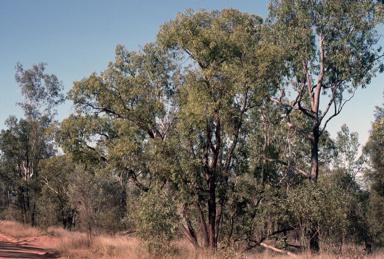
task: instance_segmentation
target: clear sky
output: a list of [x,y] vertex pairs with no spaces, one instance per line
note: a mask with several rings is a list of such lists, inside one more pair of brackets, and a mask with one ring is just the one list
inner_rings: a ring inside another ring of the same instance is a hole
[[[47,62],[46,73],[58,75],[59,80],[63,81],[66,93],[71,87],[74,81],[80,80],[93,72],[99,72],[105,70],[109,61],[114,61],[114,49],[117,44],[125,45],[128,50],[137,50],[138,46],[154,41],[159,26],[175,18],[177,12],[181,12],[190,7],[197,9],[204,8],[209,11],[214,9],[233,8],[252,14],[258,14],[264,18],[268,15],[267,5],[269,0],[114,0],[0,0],[0,129],[5,128],[4,122],[10,115],[23,116],[23,111],[14,103],[23,101],[14,78],[16,64],[19,60],[26,70],[34,64],[42,62]],[[373,117],[374,106],[383,104],[384,74],[380,74],[367,89],[359,89],[354,97],[345,107],[341,114],[328,124],[328,129],[334,138],[343,123],[347,124],[351,131],[358,131],[360,138],[360,143],[365,144]],[[68,100],[65,105],[60,106],[58,119],[62,120],[72,112],[71,104]]]

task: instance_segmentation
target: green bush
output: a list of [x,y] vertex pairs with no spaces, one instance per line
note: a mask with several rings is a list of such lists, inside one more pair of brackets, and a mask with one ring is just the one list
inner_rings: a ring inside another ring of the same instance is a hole
[[175,203],[172,199],[172,197],[167,190],[159,190],[141,194],[139,202],[134,215],[136,224],[136,235],[144,241],[142,245],[149,253],[153,258],[157,258],[173,249],[170,245],[170,243],[175,237],[176,232],[178,228],[177,221],[177,217],[176,213],[177,209]]

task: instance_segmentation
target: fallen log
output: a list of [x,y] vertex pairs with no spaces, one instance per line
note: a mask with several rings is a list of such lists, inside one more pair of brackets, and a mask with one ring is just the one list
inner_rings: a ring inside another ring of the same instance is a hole
[[260,245],[272,250],[277,252],[289,255],[293,257],[297,257],[297,255],[290,252],[279,249],[276,248],[268,245],[262,242],[261,241]]

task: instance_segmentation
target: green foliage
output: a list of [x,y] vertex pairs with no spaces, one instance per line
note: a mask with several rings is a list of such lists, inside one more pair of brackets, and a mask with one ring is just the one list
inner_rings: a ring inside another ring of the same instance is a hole
[[37,214],[36,205],[39,195],[41,186],[39,176],[39,162],[44,159],[52,156],[55,152],[53,146],[52,139],[48,132],[52,126],[50,117],[44,116],[33,119],[17,119],[11,116],[6,122],[8,129],[1,131],[0,138],[0,149],[2,150],[0,176],[5,183],[12,194],[14,207],[16,206],[20,216],[19,220],[34,225],[37,223],[36,218]]
[[70,203],[68,194],[69,178],[71,174],[75,169],[75,164],[65,155],[47,158],[39,162],[40,172],[40,180],[43,184],[43,185],[39,199],[39,212],[40,216],[39,225],[47,227],[60,224],[65,228],[71,229],[74,222],[74,218],[76,214],[76,211]]
[[21,89],[21,93],[24,99],[24,103],[17,103],[25,111],[25,115],[28,120],[36,120],[44,116],[50,117],[54,116],[56,112],[53,108],[58,105],[64,102],[64,96],[61,92],[64,88],[63,84],[58,79],[55,75],[44,74],[45,67],[46,63],[40,63],[27,70],[24,70],[22,65],[19,61],[16,66],[17,74],[16,72],[15,78]]
[[379,240],[377,241],[383,242],[384,238],[383,234],[384,228],[383,221],[384,213],[382,209],[384,204],[384,133],[384,108],[377,106],[375,112],[375,120],[372,124],[372,130],[371,128],[369,139],[363,149],[364,153],[369,157],[370,166],[365,173],[366,180],[370,185],[371,194],[369,202],[369,219],[372,227],[371,232],[373,236]]
[[362,172],[362,166],[364,162],[363,157],[357,158],[358,150],[360,145],[358,141],[358,133],[354,132],[350,133],[348,128],[345,124],[341,127],[341,131],[338,132],[335,143],[335,152],[334,156],[333,165],[336,170],[340,169],[344,169],[346,173],[351,175],[351,176],[355,177],[357,173]]
[[241,245],[251,245],[249,241],[256,242],[262,242],[269,237],[275,232],[280,230],[289,228],[285,205],[286,196],[285,190],[271,184],[265,184],[256,188],[254,187],[255,179],[246,176],[237,178],[234,190],[230,194],[229,204],[228,207],[229,211],[224,214],[223,227],[222,226],[223,236],[222,241],[228,242],[228,245],[234,245],[233,240],[242,240]]
[[[125,216],[123,210],[125,205],[121,199],[126,197],[122,197],[125,193],[124,188],[115,177],[108,176],[100,169],[90,167],[86,168],[79,164],[69,176],[68,193],[70,204],[79,214],[79,222],[82,229],[87,232],[90,239],[92,239],[93,234],[104,231],[110,234],[114,234],[118,231],[124,229],[124,225],[121,219]],[[110,219],[114,216],[114,222]]]
[[[331,0],[319,1],[273,0],[268,7],[270,11],[265,28],[265,39],[271,44],[280,49],[284,61],[281,69],[282,79],[276,86],[279,92],[277,96],[272,96],[272,100],[286,110],[283,120],[290,129],[294,130],[310,143],[311,157],[311,170],[309,176],[312,182],[316,182],[318,177],[319,159],[319,138],[324,132],[329,121],[339,114],[344,106],[352,97],[358,87],[366,87],[377,72],[382,72],[384,67],[381,61],[381,47],[377,45],[379,37],[376,27],[381,21],[382,17],[381,6],[369,0],[357,1],[335,1]],[[308,118],[306,128],[294,121],[292,117],[298,113]],[[289,94],[289,91],[293,91],[294,95],[291,99],[284,98]]]
[[170,242],[175,238],[178,227],[177,221],[178,217],[176,213],[177,207],[171,194],[166,190],[159,190],[157,191],[149,191],[151,192],[141,194],[134,216],[136,220],[136,235],[144,241],[144,246],[151,255],[152,257],[157,258],[168,251],[170,248]]
[[304,183],[288,193],[287,203],[288,211],[292,218],[295,227],[299,228],[301,235],[302,245],[307,246],[309,241],[307,238],[312,238],[309,234],[313,234],[315,232],[319,232],[323,242],[327,242],[329,238],[333,238],[329,241],[340,241],[343,236],[351,224],[348,215],[354,208],[354,195],[341,187],[335,182],[327,184],[320,181],[315,186],[307,182]]
[[368,217],[369,228],[371,236],[370,237],[372,241],[380,245],[382,245],[384,241],[383,231],[384,229],[384,197],[375,192],[373,192],[370,196],[369,198]]
[[124,227],[121,220],[121,207],[117,206],[111,209],[105,210],[105,211],[101,216],[100,220],[100,224],[102,228],[106,233],[114,235],[115,234],[119,231],[123,230],[125,228]]
[[[62,122],[59,130],[56,135],[56,139],[67,153],[71,155],[74,160],[96,164],[103,161],[111,172],[117,170],[123,172],[145,192],[148,188],[137,179],[139,174],[145,177],[151,172],[155,171],[160,178],[170,171],[161,153],[164,149],[163,143],[169,135],[174,122],[174,113],[176,108],[174,104],[174,91],[178,83],[176,67],[170,59],[169,55],[161,50],[154,44],[146,44],[140,52],[128,51],[122,46],[117,46],[115,62],[109,64],[108,69],[99,75],[93,74],[79,82],[75,82],[73,88],[69,93],[69,98],[73,100],[78,112]],[[92,147],[90,143],[96,144]]]
[[370,132],[369,140],[364,147],[363,152],[369,156],[369,160],[371,164],[371,170],[367,171],[366,176],[367,180],[372,183],[372,191],[376,192],[380,195],[384,197],[384,161],[383,157],[384,151],[383,149],[384,145],[384,107],[376,107],[375,116],[375,120],[372,124],[372,128]]

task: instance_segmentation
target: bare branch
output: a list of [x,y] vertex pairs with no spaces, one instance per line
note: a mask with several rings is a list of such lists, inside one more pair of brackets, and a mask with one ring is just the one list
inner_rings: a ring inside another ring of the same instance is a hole
[[328,123],[328,122],[339,114],[340,114],[341,111],[346,103],[350,101],[354,96],[355,93],[357,89],[356,88],[353,92],[352,96],[348,99],[344,101],[344,103],[340,105],[338,109],[336,108],[336,104],[334,104],[335,106],[335,110],[334,114],[327,119],[322,130],[321,131],[319,135],[322,135],[325,130]]

